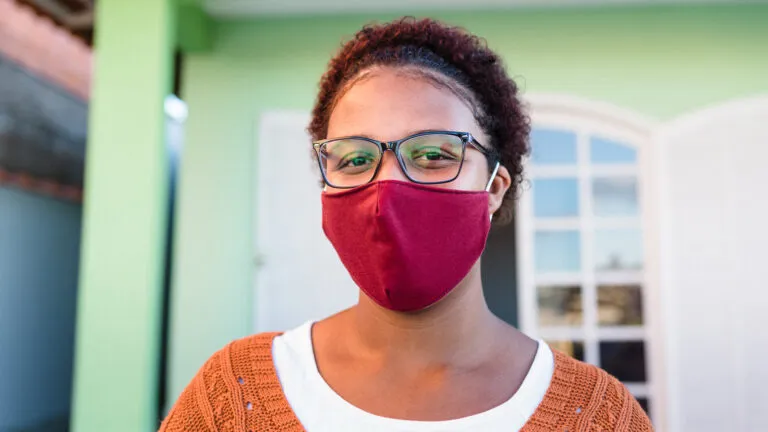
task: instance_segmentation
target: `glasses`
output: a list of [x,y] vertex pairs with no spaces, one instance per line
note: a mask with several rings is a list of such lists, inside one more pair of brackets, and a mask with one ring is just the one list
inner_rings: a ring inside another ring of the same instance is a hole
[[375,178],[381,166],[381,162],[385,151],[392,150],[404,174],[410,181],[421,184],[439,184],[451,182],[457,178],[463,166],[467,144],[479,151],[490,160],[497,162],[495,154],[478,143],[470,133],[450,131],[425,131],[394,141],[384,142],[364,137],[354,136],[328,139],[313,143],[323,178],[326,184],[334,188],[352,188],[369,183]]

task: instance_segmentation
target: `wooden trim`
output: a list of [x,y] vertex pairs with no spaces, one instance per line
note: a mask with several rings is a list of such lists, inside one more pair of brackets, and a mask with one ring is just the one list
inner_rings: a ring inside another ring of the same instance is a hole
[[26,173],[17,173],[5,170],[0,167],[0,186],[11,186],[26,191],[66,201],[77,203],[82,203],[83,199],[83,189],[75,186],[61,184],[41,178],[35,177]]

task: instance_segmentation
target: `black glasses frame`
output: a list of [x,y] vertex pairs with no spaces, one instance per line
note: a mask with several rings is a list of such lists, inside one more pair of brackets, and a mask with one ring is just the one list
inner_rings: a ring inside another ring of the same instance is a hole
[[[387,150],[391,150],[394,154],[403,173],[412,183],[432,185],[448,183],[453,181],[458,177],[461,172],[465,158],[465,154],[467,145],[471,146],[480,152],[493,163],[488,166],[498,162],[498,157],[495,152],[486,148],[477,141],[469,132],[447,131],[433,130],[435,131],[425,131],[410,135],[398,140],[386,142],[360,136],[349,136],[322,140],[313,142],[313,147],[315,151],[321,174],[326,185],[338,189],[350,189],[370,183],[375,179],[380,169],[383,159],[384,154]],[[461,161],[455,176],[447,180],[432,182],[419,181],[415,179],[409,174],[399,149],[402,143],[411,139],[426,135],[447,135],[459,137],[462,141]],[[326,145],[337,141],[350,140],[350,139],[361,140],[376,144],[380,152],[380,157],[376,167],[371,177],[367,182],[354,186],[336,186],[329,181],[323,168],[321,152]]]

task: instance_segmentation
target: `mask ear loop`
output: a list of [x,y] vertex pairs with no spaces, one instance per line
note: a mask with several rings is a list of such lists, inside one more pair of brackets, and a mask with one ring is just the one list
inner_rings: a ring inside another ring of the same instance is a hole
[[[492,183],[496,176],[500,167],[500,162],[497,161],[491,175],[489,180],[485,188],[485,191],[488,192],[490,191],[490,186],[491,188]],[[493,214],[490,214],[490,221],[492,222],[493,218]]]
[[485,192],[489,192],[491,185],[497,174],[500,167],[500,162],[496,162],[495,166],[492,172],[489,180],[485,188]]

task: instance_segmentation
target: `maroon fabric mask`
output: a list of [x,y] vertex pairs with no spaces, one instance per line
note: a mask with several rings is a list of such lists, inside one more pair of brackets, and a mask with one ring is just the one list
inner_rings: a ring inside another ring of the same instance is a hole
[[423,309],[439,301],[464,278],[483,252],[490,227],[488,208],[488,191],[462,191],[433,187],[407,182],[387,180],[374,182],[342,193],[322,193],[323,217],[323,229],[355,283],[372,299],[381,306],[394,311],[413,311]]

